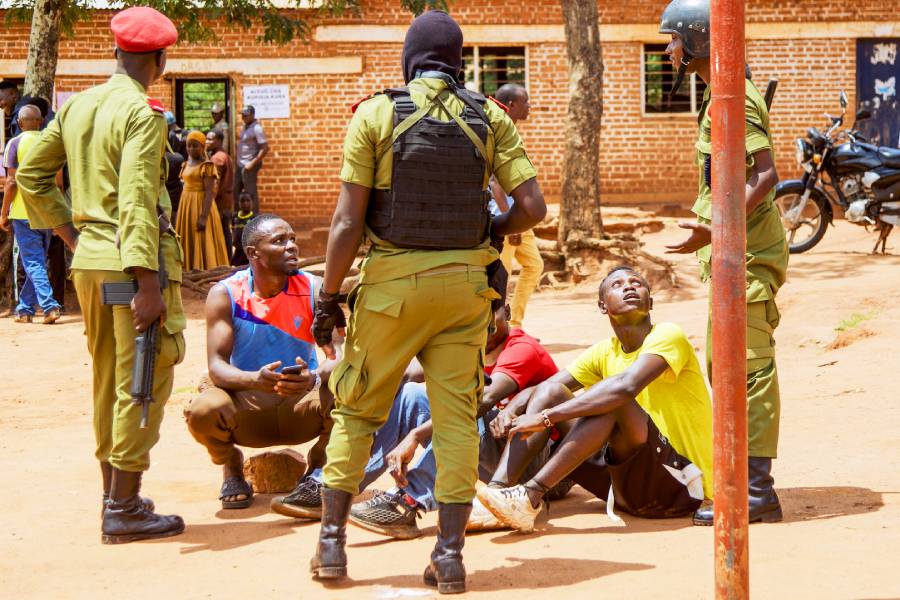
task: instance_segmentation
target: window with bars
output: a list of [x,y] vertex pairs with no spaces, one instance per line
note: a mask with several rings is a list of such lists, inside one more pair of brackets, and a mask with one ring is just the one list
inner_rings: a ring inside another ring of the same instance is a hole
[[670,101],[668,95],[676,77],[677,71],[665,54],[666,44],[644,44],[643,52],[644,114],[675,114],[679,113],[696,114],[700,108],[706,86],[702,79],[693,73],[686,75],[684,80],[677,94]]
[[225,108],[226,120],[231,113],[230,106],[230,81],[225,79],[191,80],[177,79],[176,84],[176,120],[184,129],[191,130],[207,131],[212,127],[213,123],[210,110],[214,103],[219,103]]
[[502,47],[485,47],[475,46],[463,48],[463,56],[465,79],[468,86],[488,96],[495,94],[498,88],[507,83],[514,83],[526,86],[526,50],[524,46]]

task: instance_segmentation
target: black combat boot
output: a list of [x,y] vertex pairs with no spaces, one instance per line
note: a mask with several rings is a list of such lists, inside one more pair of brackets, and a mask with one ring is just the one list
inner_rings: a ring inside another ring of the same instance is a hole
[[316,579],[339,579],[347,576],[347,559],[345,550],[346,538],[346,527],[354,495],[344,491],[332,489],[323,486],[321,491],[322,501],[321,528],[316,553],[310,563],[310,571]]
[[449,504],[439,503],[437,542],[431,556],[430,563],[424,572],[424,582],[428,585],[437,587],[440,594],[462,593],[466,591],[466,572],[462,557],[462,551],[465,540],[465,531],[472,508],[471,503],[465,504]]
[[109,502],[104,509],[102,524],[102,543],[107,544],[116,544],[178,535],[184,531],[184,523],[180,516],[172,515],[159,515],[147,509],[139,495],[142,472],[128,472],[113,468]]
[[749,523],[760,522],[780,522],[783,518],[781,506],[777,495],[774,489],[774,480],[771,475],[772,459],[764,457],[749,457],[748,461],[749,465]]
[[[748,457],[748,482],[749,522],[777,522],[782,520],[783,516],[779,500],[773,486],[774,480],[771,475],[772,458]],[[693,524],[703,526],[712,526],[714,522],[713,505],[709,504],[698,509],[693,516]]]
[[[107,462],[100,462],[101,471],[103,483],[103,492],[101,508],[101,518],[106,507],[109,503],[109,499],[112,479],[112,475],[113,467]],[[153,512],[155,509],[155,505],[151,498],[142,497],[142,502],[146,510]]]

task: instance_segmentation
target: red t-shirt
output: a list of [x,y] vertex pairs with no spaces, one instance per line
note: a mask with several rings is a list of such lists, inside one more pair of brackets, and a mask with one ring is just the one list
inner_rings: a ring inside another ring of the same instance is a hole
[[558,368],[549,353],[541,345],[538,341],[518,328],[514,328],[510,332],[503,349],[499,353],[496,364],[485,367],[485,372],[489,375],[496,373],[502,373],[510,377],[517,384],[519,391],[538,384],[544,381],[558,372]]

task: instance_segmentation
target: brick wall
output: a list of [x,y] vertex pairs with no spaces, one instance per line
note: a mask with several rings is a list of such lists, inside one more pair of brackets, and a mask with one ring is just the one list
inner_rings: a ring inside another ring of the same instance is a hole
[[[259,32],[227,29],[219,23],[214,28],[220,39],[214,44],[176,46],[169,55],[173,58],[271,58],[362,56],[362,74],[248,76],[241,73],[221,73],[234,79],[238,111],[244,85],[288,84],[291,92],[291,119],[263,120],[273,150],[260,177],[260,193],[264,209],[279,212],[304,229],[327,224],[336,198],[342,138],[350,115],[349,105],[361,95],[400,83],[400,43],[293,43],[283,47],[260,46],[254,39]],[[694,115],[643,116],[640,79],[643,44],[636,42],[608,42],[604,44],[604,110],[601,161],[603,200],[613,203],[636,202],[689,204],[697,184],[692,145],[696,124]],[[838,112],[837,93],[843,87],[853,100],[855,89],[855,40],[849,38],[748,41],[748,60],[761,89],[772,76],[781,80],[772,115],[778,168],[782,177],[796,176],[792,142],[810,126],[822,126],[822,112]],[[532,116],[520,129],[529,154],[538,167],[543,188],[550,201],[559,199],[568,85],[565,47],[562,42],[527,43]],[[748,5],[747,21],[753,23],[830,22],[897,20],[884,1],[861,0],[851,3],[835,0],[755,0]],[[464,25],[508,24],[561,25],[562,15],[557,0],[536,0],[528,2],[488,3],[475,0],[451,1],[451,13]],[[112,12],[98,11],[90,22],[78,25],[75,37],[61,42],[60,59],[108,59],[113,48],[107,25]],[[665,1],[635,0],[627,3],[600,0],[601,25],[655,24]],[[396,0],[365,0],[362,13],[324,20],[319,24],[407,25],[411,19]],[[0,46],[0,59],[25,59],[28,25],[7,26],[7,39],[21,41]],[[58,91],[76,91],[101,82],[101,77],[66,77],[57,79]],[[171,107],[175,85],[171,76],[153,86],[149,93]]]

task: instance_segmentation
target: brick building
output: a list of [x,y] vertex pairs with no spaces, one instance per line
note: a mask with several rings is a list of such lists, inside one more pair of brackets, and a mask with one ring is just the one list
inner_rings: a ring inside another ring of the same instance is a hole
[[[272,150],[259,179],[263,209],[281,213],[306,231],[327,225],[336,198],[342,139],[351,105],[358,97],[402,82],[399,63],[404,32],[411,18],[395,0],[365,0],[360,15],[315,21],[309,44],[298,42],[282,47],[263,46],[255,41],[257,33],[216,26],[217,43],[178,46],[171,50],[166,78],[149,90],[183,120],[200,123],[209,107],[197,105],[212,90],[227,101],[231,124],[235,124],[246,93],[285,94],[289,98],[274,101],[273,110],[286,118],[262,118]],[[660,58],[666,39],[656,33],[658,18],[666,0],[599,1],[604,65],[604,110],[601,161],[603,201],[608,204],[690,204],[696,185],[692,146],[702,82],[688,82],[679,101],[667,106],[662,98],[672,71]],[[747,8],[748,61],[760,89],[773,77],[781,81],[772,112],[778,168],[783,177],[797,174],[791,142],[809,126],[823,126],[822,112],[838,112],[838,90],[845,89],[855,107],[858,81],[857,56],[862,44],[886,44],[882,56],[900,68],[888,47],[900,41],[900,21],[889,1],[792,0],[749,0]],[[568,83],[564,30],[558,1],[501,2],[450,0],[451,12],[464,28],[469,80],[488,93],[504,81],[522,81],[531,92],[532,116],[520,129],[549,201],[559,200]],[[112,40],[107,28],[112,12],[98,10],[90,22],[79,24],[74,37],[61,42],[55,101],[105,80],[112,69]],[[6,42],[0,50],[0,77],[23,78],[29,26],[7,26]],[[879,81],[885,102],[896,91],[896,79]]]

